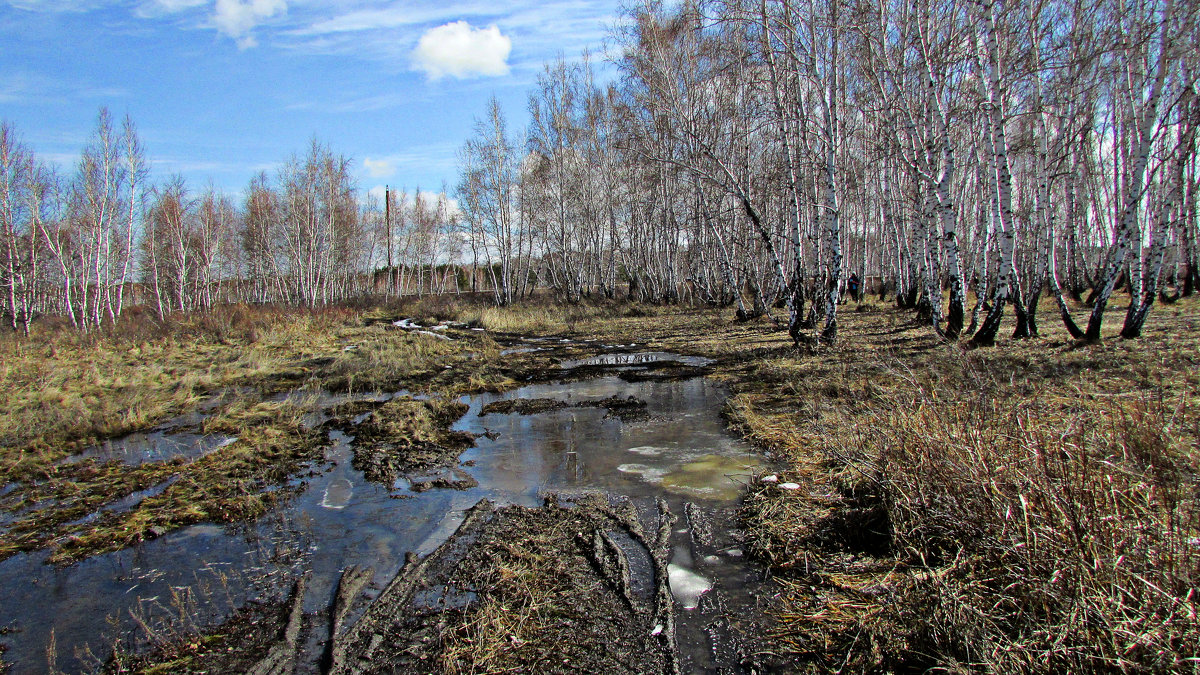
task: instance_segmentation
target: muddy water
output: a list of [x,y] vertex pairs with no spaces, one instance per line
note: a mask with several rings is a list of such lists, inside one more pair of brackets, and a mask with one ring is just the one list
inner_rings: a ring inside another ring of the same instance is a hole
[[[217,620],[248,599],[278,599],[286,590],[288,576],[308,568],[314,575],[304,602],[306,612],[321,613],[329,606],[340,570],[351,564],[374,566],[378,574],[367,595],[376,594],[401,566],[406,552],[428,553],[455,531],[466,509],[485,497],[497,502],[537,506],[549,492],[602,491],[646,504],[664,495],[677,517],[670,583],[681,608],[677,634],[685,672],[714,672],[731,664],[730,631],[723,617],[755,601],[746,591],[755,578],[728,534],[734,503],[744,481],[760,460],[724,430],[718,414],[725,392],[705,379],[632,383],[609,377],[580,382],[531,386],[515,391],[464,398],[470,409],[454,428],[482,435],[462,456],[459,469],[479,483],[468,490],[441,489],[413,492],[408,478],[389,486],[369,482],[351,466],[354,436],[332,431],[324,459],[294,498],[255,524],[235,527],[198,524],[131,548],[60,569],[43,565],[45,554],[18,555],[0,563],[0,626],[17,629],[1,639],[10,646],[5,658],[17,673],[47,671],[47,647],[53,630],[57,667],[69,671],[87,670],[94,663],[82,650],[105,656],[115,635],[133,632],[135,616],[159,620],[160,632],[169,636],[181,613],[198,622]],[[631,396],[647,401],[648,419],[626,423],[597,407],[569,407],[535,415],[479,414],[483,405],[505,398],[554,398],[573,403]],[[314,626],[308,636],[314,668],[323,626]],[[315,398],[312,423],[323,421],[322,411],[331,398]]]
[[561,367],[565,369],[576,368],[582,366],[632,366],[666,362],[691,366],[703,366],[712,364],[712,360],[704,357],[679,355],[667,352],[638,352],[636,353],[616,353],[606,354],[575,360],[565,360],[561,362]]

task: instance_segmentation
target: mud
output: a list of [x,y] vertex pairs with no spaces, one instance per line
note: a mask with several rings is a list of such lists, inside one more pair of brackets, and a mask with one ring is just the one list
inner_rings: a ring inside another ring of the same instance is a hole
[[[523,382],[553,382],[464,397],[419,398],[404,392],[336,395],[308,389],[227,415],[231,421],[254,420],[278,403],[304,404],[296,431],[323,442],[303,451],[269,458],[277,470],[260,469],[240,483],[269,515],[238,530],[183,520],[174,533],[150,523],[138,545],[60,571],[52,589],[33,588],[11,596],[73,608],[68,621],[50,612],[23,620],[39,637],[19,644],[19,668],[35,667],[47,629],[57,626],[60,650],[68,650],[95,636],[106,611],[128,615],[125,606],[189,583],[199,562],[285,579],[307,579],[292,596],[225,591],[238,612],[223,611],[139,663],[156,672],[291,672],[338,666],[345,672],[511,671],[516,672],[745,672],[747,630],[723,617],[755,604],[756,574],[741,561],[727,500],[736,498],[759,461],[725,432],[718,416],[725,391],[715,382],[682,376],[705,371],[703,363],[660,358],[658,354],[561,369],[555,355],[583,350],[576,343],[527,354],[547,367],[521,365]],[[281,567],[263,542],[276,536],[301,557]],[[27,556],[0,568],[10,573],[37,570],[41,557]],[[408,553],[406,566],[386,587],[370,583],[371,571],[389,579]],[[144,492],[130,491],[138,502],[160,501],[148,476]],[[202,466],[244,445],[244,440],[197,459]],[[684,514],[686,527],[677,531],[670,513]],[[83,591],[77,600],[65,600],[57,590]],[[463,512],[485,500],[455,532]],[[149,581],[135,580],[142,567],[153,570]],[[276,535],[267,520],[276,518],[283,529]],[[163,486],[169,496],[182,481]],[[248,569],[241,560],[264,560]]]
[[[552,500],[541,508],[513,506],[498,509],[486,499],[471,510],[458,532],[427,558],[410,561],[348,632],[334,635],[329,673],[430,672],[622,673],[679,673],[673,634],[673,605],[665,573],[672,517],[663,501],[654,517],[661,525],[647,534],[633,505],[626,501],[614,506],[598,496],[568,508]],[[614,542],[614,535],[627,535],[655,561],[649,593],[637,592],[624,548]]]
[[112,674],[133,672],[150,673],[247,673],[257,675],[279,675],[294,673],[299,656],[298,639],[303,620],[302,601],[309,577],[303,575],[295,583],[289,598],[285,602],[273,603],[252,602],[237,612],[217,629],[191,640],[172,642],[142,655],[131,656],[118,653],[104,665],[102,672]]
[[483,406],[480,414],[503,414],[534,415],[569,407],[582,408],[602,408],[608,410],[608,417],[615,417],[627,422],[647,419],[647,402],[632,396],[622,397],[615,395],[604,399],[592,401],[581,401],[573,404],[564,400],[548,398],[539,398],[531,399],[523,398],[494,401]]
[[480,414],[510,414],[531,415],[567,407],[569,404],[565,401],[547,398],[540,398],[536,399],[516,399],[495,401],[484,406]]
[[[475,441],[475,437],[467,433],[451,431],[449,426],[466,412],[467,407],[461,403],[438,400],[418,400],[408,396],[385,401],[353,401],[333,408],[334,417],[326,424],[331,428],[355,434],[353,467],[362,472],[367,480],[390,485],[403,476],[456,465],[458,456]],[[444,486],[468,486],[469,481],[443,481]],[[421,482],[427,489],[438,484]]]

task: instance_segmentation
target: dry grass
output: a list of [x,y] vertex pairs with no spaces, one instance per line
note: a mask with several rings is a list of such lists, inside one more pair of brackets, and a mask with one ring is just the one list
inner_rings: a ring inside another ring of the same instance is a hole
[[353,315],[342,310],[307,311],[236,307],[209,314],[183,317],[165,326],[133,316],[103,333],[81,334],[71,330],[44,328],[27,341],[12,335],[0,339],[0,426],[0,483],[45,474],[47,465],[99,440],[139,430],[191,409],[207,397],[228,387],[251,386],[271,390],[292,384],[307,374],[296,362],[323,349],[332,352],[336,329]]
[[967,663],[985,663],[999,671],[1179,670],[1200,648],[1195,586],[1200,580],[1200,510],[1195,500],[1200,419],[1193,400],[1150,397],[1129,402],[1101,401],[1072,414],[1043,399],[998,398],[987,408],[937,401],[912,402],[893,413],[876,445],[895,550],[899,556],[936,573],[917,578],[906,594],[915,616],[927,616],[923,629],[937,653]]
[[[712,357],[733,392],[725,412],[731,425],[784,461],[780,476],[801,489],[759,486],[748,496],[745,512],[749,551],[768,563],[785,585],[769,648],[803,657],[790,668],[863,672],[937,669],[965,672],[1165,672],[1197,669],[1200,553],[1196,495],[1200,438],[1200,306],[1194,298],[1154,309],[1141,340],[1115,340],[1119,322],[1111,319],[1102,345],[1077,345],[1065,336],[1048,304],[1041,311],[1043,337],[971,351],[941,342],[907,313],[881,308],[842,314],[840,342],[813,353],[793,350],[785,332],[765,321],[732,323],[728,312],[602,303],[496,309],[439,297],[358,314],[346,311],[196,319],[148,332],[80,337],[63,333],[28,342],[0,340],[0,402],[8,412],[0,422],[0,482],[37,478],[53,498],[73,492],[81,510],[104,501],[99,482],[120,484],[124,493],[159,480],[157,475],[122,472],[56,476],[51,463],[98,437],[137,429],[193,406],[202,396],[232,385],[267,392],[308,384],[354,390],[388,388],[457,393],[514,387],[512,362],[489,337],[465,336],[455,344],[379,325],[398,316],[471,321],[497,332],[564,335]],[[192,464],[173,486],[93,533],[53,530],[57,561],[109,550],[188,522],[254,517],[279,493],[266,489],[284,480],[316,443],[286,411],[252,397],[221,410],[211,429],[256,428],[234,444]],[[486,672],[538,661],[545,606],[529,588],[557,594],[554,567],[535,550],[495,550],[495,605],[485,599],[459,633],[446,635],[441,664],[449,670]],[[555,528],[523,534],[532,543]]]
[[[114,328],[83,335],[61,325],[40,324],[31,339],[0,337],[0,474],[0,487],[10,487],[0,504],[9,522],[0,531],[0,559],[19,551],[49,548],[58,563],[125,546],[194,522],[252,519],[283,495],[277,489],[321,441],[301,423],[313,402],[294,397],[286,401],[266,401],[266,395],[289,390],[392,391],[407,389],[452,401],[456,395],[517,386],[510,373],[521,357],[500,357],[500,346],[486,333],[455,330],[452,342],[391,327],[396,318],[415,316],[423,321],[453,319],[482,310],[511,329],[559,330],[580,315],[597,316],[614,309],[603,305],[559,307],[548,303],[496,310],[465,296],[405,300],[389,307],[316,309],[232,306],[209,313],[174,317],[164,324],[135,311]],[[61,464],[61,460],[104,439],[146,429],[195,408],[223,391],[230,395],[200,425],[200,432],[238,435],[239,441],[195,462],[153,462],[132,467],[121,462]],[[176,482],[131,510],[105,509],[106,505],[170,479]],[[417,434],[431,447],[458,447],[461,441],[405,427],[390,435]],[[443,410],[436,404],[425,422],[443,427]]]
[[271,489],[298,471],[302,463],[317,458],[325,435],[306,427],[303,420],[308,408],[292,404],[277,406],[269,423],[241,429],[238,440],[189,464],[178,473],[180,477],[160,494],[147,498],[128,511],[116,513],[57,542],[49,561],[55,563],[66,563],[99,553],[120,549],[184,526],[200,522],[230,522],[252,520],[262,515],[274,503],[287,495],[286,490]]
[[443,634],[443,645],[439,658],[444,672],[452,674],[506,672],[515,664],[527,664],[529,652],[553,652],[555,645],[544,636],[560,613],[558,603],[563,600],[561,584],[568,576],[553,559],[543,554],[541,549],[554,550],[558,543],[555,538],[572,536],[563,527],[556,527],[534,538],[496,542],[498,563],[480,580],[488,591],[462,624]]
[[906,315],[886,312],[847,316],[841,345],[815,356],[760,360],[739,383],[728,407],[729,419],[752,439],[789,458],[781,478],[801,484],[795,492],[764,485],[752,491],[745,509],[751,551],[767,561],[786,584],[771,647],[799,655],[802,670],[864,672],[937,669],[959,672],[1172,672],[1196,670],[1200,641],[1196,612],[1200,607],[1200,508],[1196,498],[1200,465],[1200,404],[1196,371],[1200,350],[1194,331],[1200,308],[1191,300],[1156,311],[1142,340],[1079,346],[1066,339],[1043,309],[1043,338],[972,351],[938,343],[927,329],[906,324]]
[[[312,400],[264,401],[266,394],[298,388],[427,388],[447,377],[444,364],[467,361],[468,350],[478,349],[484,357],[461,386],[484,386],[505,380],[485,371],[498,352],[491,340],[476,338],[451,343],[390,328],[391,315],[376,310],[375,321],[347,309],[299,310],[234,306],[211,314],[179,317],[168,324],[126,322],[102,333],[82,335],[68,329],[43,327],[31,340],[0,339],[0,480],[0,487],[11,486],[0,505],[9,521],[0,531],[0,559],[18,551],[50,547],[55,561],[62,562],[121,547],[193,522],[252,519],[282,495],[276,489],[317,446],[320,438],[301,423],[312,407]],[[237,442],[195,462],[154,462],[133,466],[118,462],[61,464],[61,460],[103,439],[142,430],[197,407],[223,391],[232,395],[199,425],[203,433],[223,432],[240,437]],[[176,480],[163,492],[131,510],[101,510],[105,505],[169,480]],[[76,522],[94,512],[98,517]]]

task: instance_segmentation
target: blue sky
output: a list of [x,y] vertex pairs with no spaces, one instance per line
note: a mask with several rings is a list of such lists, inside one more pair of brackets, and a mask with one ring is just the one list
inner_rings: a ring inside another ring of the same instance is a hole
[[0,0],[0,115],[40,157],[70,168],[93,129],[99,106],[107,106],[117,120],[130,113],[145,145],[156,181],[180,173],[194,191],[212,182],[217,188],[238,194],[257,171],[272,171],[293,154],[302,154],[313,136],[354,159],[359,186],[365,191],[386,184],[437,191],[444,179],[452,191],[457,178],[454,154],[471,133],[475,117],[484,115],[487,98],[495,93],[514,127],[526,121],[526,97],[544,63],[560,54],[573,59],[586,47],[601,59],[607,30],[619,17],[619,0],[549,0],[416,2],[403,0]]

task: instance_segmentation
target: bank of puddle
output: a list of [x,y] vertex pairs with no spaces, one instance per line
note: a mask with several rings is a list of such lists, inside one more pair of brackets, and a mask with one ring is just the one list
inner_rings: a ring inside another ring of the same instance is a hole
[[[63,569],[44,565],[45,552],[17,555],[0,563],[0,627],[16,629],[2,640],[10,647],[4,658],[16,672],[44,672],[52,633],[57,649],[57,667],[70,671],[89,668],[87,648],[103,659],[115,635],[132,632],[135,620],[161,620],[164,633],[172,630],[170,616],[182,593],[192,622],[215,622],[249,599],[279,600],[288,589],[287,581],[306,569],[313,573],[303,603],[304,612],[323,615],[330,605],[341,571],[351,565],[374,567],[376,583],[367,589],[368,599],[398,572],[408,552],[426,556],[455,532],[468,510],[483,498],[501,505],[540,506],[547,496],[598,492],[649,509],[661,497],[679,518],[673,537],[668,581],[680,609],[676,635],[685,672],[714,672],[732,665],[717,645],[731,609],[753,607],[757,573],[746,564],[731,531],[737,501],[749,476],[760,469],[762,461],[746,444],[726,433],[719,415],[725,391],[707,379],[631,382],[609,376],[580,381],[532,385],[509,392],[462,397],[469,410],[452,428],[477,435],[476,444],[459,456],[460,465],[424,476],[404,476],[389,486],[371,482],[353,467],[353,432],[331,431],[323,462],[308,477],[294,479],[295,496],[252,525],[194,525],[119,552],[97,556]],[[331,406],[353,400],[385,401],[406,392],[342,395],[298,391],[285,398],[311,404],[310,424],[325,422]],[[651,355],[610,355],[563,364],[624,366],[667,361],[693,366],[706,365],[702,359],[655,352]],[[487,404],[515,399],[558,399],[569,405],[536,414],[481,413]],[[604,408],[579,405],[615,397],[646,401],[646,419],[625,422]],[[230,438],[216,435],[196,440],[191,446],[211,451]],[[138,493],[104,508],[129,508],[148,495]],[[154,454],[139,446],[150,439],[125,445],[139,458]],[[423,489],[421,482],[442,480],[435,489]],[[635,576],[634,585],[654,582]],[[305,669],[316,669],[316,653]]]

